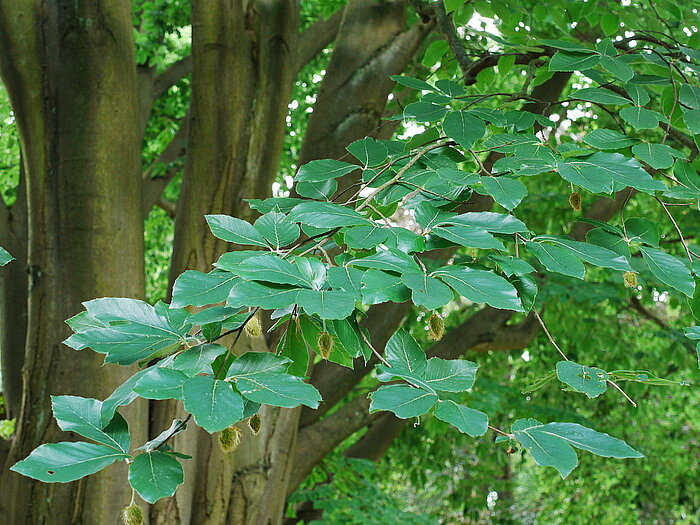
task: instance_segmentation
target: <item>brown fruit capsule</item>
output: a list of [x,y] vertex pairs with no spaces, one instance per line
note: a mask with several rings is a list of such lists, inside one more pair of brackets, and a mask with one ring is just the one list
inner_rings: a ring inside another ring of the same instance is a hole
[[577,192],[573,192],[569,197],[569,203],[571,207],[573,210],[578,212],[582,210],[582,200],[581,195]]
[[261,417],[257,414],[255,414],[249,418],[248,423],[252,433],[256,436],[258,434],[261,428]]
[[317,344],[319,353],[324,360],[328,360],[331,354],[334,344],[333,337],[327,332],[324,331],[320,332],[317,340]]
[[445,333],[445,329],[444,322],[441,316],[437,313],[433,313],[428,320],[428,332],[431,339],[438,341],[442,339]]
[[139,506],[133,503],[123,509],[121,515],[124,525],[143,525],[143,509]]
[[231,426],[226,428],[219,433],[219,443],[221,448],[223,452],[228,453],[234,452],[240,442],[240,437],[242,432],[237,426]]
[[637,278],[635,273],[628,271],[624,273],[623,278],[624,283],[626,287],[633,289],[637,288],[638,284]]
[[260,321],[257,316],[254,316],[246,323],[244,328],[247,335],[252,338],[259,338],[262,334],[262,330]]

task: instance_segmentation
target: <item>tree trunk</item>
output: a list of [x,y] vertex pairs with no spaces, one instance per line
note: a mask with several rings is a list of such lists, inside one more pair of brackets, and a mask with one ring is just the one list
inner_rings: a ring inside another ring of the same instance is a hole
[[[75,353],[60,343],[70,332],[63,321],[81,310],[80,302],[102,296],[143,296],[143,230],[140,207],[140,139],[130,1],[124,0],[44,2],[21,0],[0,5],[0,30],[1,70],[18,123],[26,181],[28,224],[27,263],[29,267],[28,316],[22,398],[17,430],[7,463],[8,467],[42,443],[69,439],[52,421],[49,394],[68,394],[105,398],[129,373],[118,367],[101,367],[102,358],[91,352]],[[5,470],[0,480],[3,490],[0,511],[5,523],[114,523],[130,495],[123,464],[72,484],[43,484]],[[137,440],[142,436],[145,421],[138,404],[128,415]]]

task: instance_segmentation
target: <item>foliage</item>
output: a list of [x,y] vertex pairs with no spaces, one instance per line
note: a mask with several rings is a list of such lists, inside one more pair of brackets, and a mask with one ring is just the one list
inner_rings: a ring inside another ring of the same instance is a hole
[[[700,133],[697,34],[616,36],[618,6],[601,14],[582,2],[575,16],[585,28],[597,27],[600,38],[558,41],[525,31],[533,18],[570,33],[570,19],[555,10],[506,9],[504,2],[475,3],[481,17],[497,17],[501,36],[475,31],[466,48],[488,48],[500,54],[496,71],[485,67],[468,87],[461,84],[446,41],[433,41],[423,56],[424,75],[394,77],[408,101],[399,117],[423,132],[403,140],[360,139],[347,147],[351,158],[314,160],[296,170],[293,199],[282,190],[275,198],[249,201],[260,215],[253,224],[225,215],[206,216],[214,236],[246,248],[224,253],[210,273],[187,271],[175,281],[171,303],[106,298],[85,302],[86,311],[67,321],[74,333],[65,344],[105,354],[105,362],[142,368],[105,401],[68,396],[53,397],[54,416],[61,427],[96,442],[44,444],[12,469],[43,481],[71,481],[123,459],[130,463],[129,483],[148,502],[172,495],[183,479],[180,454],[167,443],[192,420],[210,433],[221,432],[257,413],[261,405],[318,407],[321,395],[305,380],[310,361],[324,359],[349,367],[355,358],[379,361],[371,387],[371,411],[392,411],[398,418],[427,420],[429,439],[436,441],[446,422],[459,432],[447,448],[490,475],[516,464],[553,466],[565,479],[580,462],[572,446],[603,457],[638,458],[663,451],[643,440],[639,426],[654,419],[643,413],[633,423],[611,396],[636,399],[638,394],[673,405],[657,387],[684,385],[677,368],[605,347],[629,327],[623,313],[630,300],[652,302],[653,290],[686,327],[684,334],[700,346],[700,330],[687,312],[698,316],[700,257],[684,240],[700,204],[696,133]],[[443,320],[449,330],[480,305],[511,311],[515,320],[539,318],[544,307],[559,314],[551,330],[557,341],[540,341],[538,351],[551,356],[534,363],[500,364],[513,384],[504,384],[467,359],[426,358],[426,330],[413,319],[396,332],[384,349],[374,348],[362,323],[372,305],[410,300],[421,319]],[[332,483],[303,493],[329,512],[326,519],[361,523],[386,522],[398,504],[362,480],[365,464],[337,460]],[[188,415],[152,440],[134,449],[119,409],[137,398],[182,400]],[[638,193],[622,218],[609,222],[580,219],[592,227],[583,243],[566,236],[583,203],[627,189]],[[607,487],[621,505],[633,503],[630,490],[612,490],[624,477],[609,474],[622,467],[644,478],[650,468],[640,461],[613,468],[581,455],[581,471],[567,480],[567,488],[584,481]],[[273,320],[268,332],[281,336],[277,352],[236,354],[223,337],[242,332],[262,310]],[[541,103],[531,91],[557,73],[574,75],[574,85],[563,102],[548,103],[551,119],[522,108],[521,103]],[[558,490],[542,472],[521,468],[516,481],[537,494],[521,507],[524,521],[535,522],[536,504]],[[681,332],[665,332],[648,336],[667,342],[683,361],[689,345]],[[459,207],[475,194],[492,198],[499,211],[465,212]],[[172,234],[164,211],[151,214],[148,231],[159,239]],[[187,82],[171,93],[173,119],[181,119]],[[589,498],[567,500],[562,520],[596,503]],[[457,21],[471,19],[475,7],[445,1]],[[312,93],[291,110],[298,130],[302,129]],[[497,433],[498,460],[482,463],[495,446],[485,435],[489,427]],[[297,85],[296,101],[317,82],[317,73]],[[150,297],[165,298],[162,273],[150,287]],[[367,496],[335,506],[331,498],[360,492]],[[605,418],[582,401],[615,408]],[[152,142],[158,143],[162,121],[151,122]],[[290,178],[297,167],[287,158],[280,172]],[[288,137],[287,147],[295,158],[301,139]],[[670,221],[662,223],[644,218],[651,209]],[[351,177],[352,185],[337,193],[339,178]],[[365,502],[381,498],[382,515]],[[550,408],[571,397],[578,401],[558,410]],[[643,451],[592,427],[621,436]],[[527,52],[530,62],[515,64]],[[192,314],[186,307],[206,308]],[[674,234],[681,242],[667,243]]]

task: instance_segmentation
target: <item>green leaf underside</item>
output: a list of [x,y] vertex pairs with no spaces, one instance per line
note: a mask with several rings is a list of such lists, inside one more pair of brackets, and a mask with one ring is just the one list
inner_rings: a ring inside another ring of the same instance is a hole
[[430,274],[440,279],[451,287],[459,294],[467,299],[476,303],[485,303],[495,308],[518,311],[524,311],[516,292],[511,284],[503,278],[491,272],[476,270],[461,266],[446,266]]
[[222,430],[243,419],[243,399],[240,394],[236,393],[226,381],[216,379],[211,376],[197,376],[189,379],[183,386],[183,398],[185,409],[193,415],[197,424],[210,433]]
[[586,366],[570,361],[559,361],[556,366],[557,376],[560,381],[578,392],[586,394],[588,398],[593,398],[598,396],[606,391],[606,381],[609,377],[608,373],[600,369]]
[[382,410],[393,412],[399,418],[404,419],[415,417],[425,414],[437,403],[438,399],[436,394],[419,389],[404,385],[385,385],[370,394],[371,399],[370,412]]
[[115,449],[120,452],[128,453],[130,445],[130,439],[126,422],[121,415],[116,414],[110,425],[105,428],[102,421],[102,402],[98,400],[73,396],[52,396],[52,410],[57,423],[62,430],[75,432],[87,438]]
[[435,416],[439,419],[448,423],[456,427],[460,432],[465,433],[473,437],[477,437],[486,433],[488,426],[488,417],[484,413],[454,402],[449,400],[439,402],[435,410]]
[[24,475],[48,483],[57,482],[64,483],[76,480],[99,471],[118,460],[127,459],[128,455],[117,451],[112,448],[102,445],[84,442],[63,442],[40,445],[27,458],[17,463],[9,469]]
[[526,420],[522,419],[513,423],[513,432],[517,440],[530,452],[537,463],[542,466],[552,466],[558,470],[564,479],[578,463],[578,459],[573,447],[588,451],[600,456],[622,459],[629,458],[640,458],[644,456],[633,449],[623,441],[603,433],[598,432],[574,423],[553,423],[543,424],[536,420],[530,419]]
[[170,454],[158,450],[141,454],[135,457],[129,469],[129,481],[131,485],[145,501],[152,504],[163,498],[173,496],[178,486],[184,482],[184,473],[180,462]]

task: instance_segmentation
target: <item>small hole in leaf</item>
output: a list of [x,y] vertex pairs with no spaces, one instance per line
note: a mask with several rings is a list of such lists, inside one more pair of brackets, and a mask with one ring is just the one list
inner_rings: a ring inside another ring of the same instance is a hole
[[46,471],[49,472],[47,473],[51,475],[55,474],[55,471],[51,470]]

